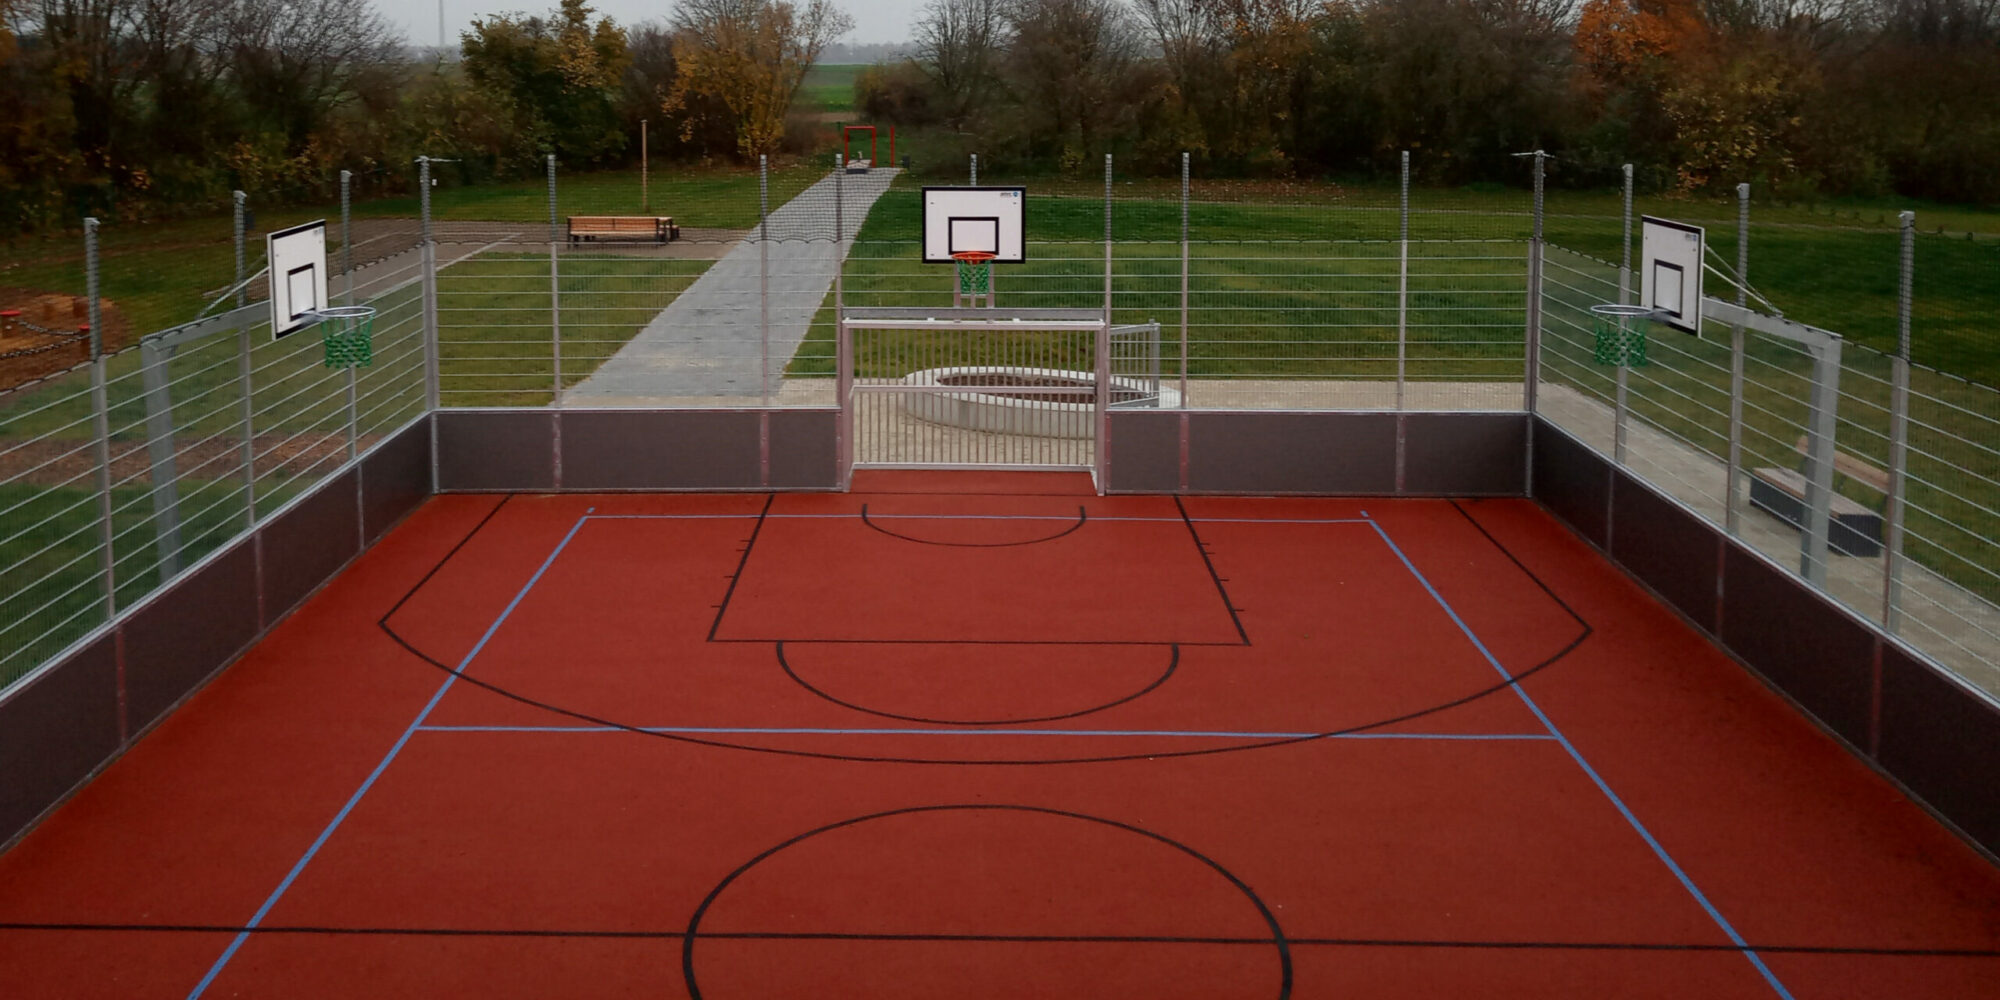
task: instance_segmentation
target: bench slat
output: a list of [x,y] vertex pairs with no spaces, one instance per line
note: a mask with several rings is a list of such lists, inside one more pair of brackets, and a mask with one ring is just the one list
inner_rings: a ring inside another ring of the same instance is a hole
[[[1836,450],[1834,460],[1835,471],[1868,485],[1880,492],[1887,494],[1890,483],[1889,473],[1853,455]],[[1795,448],[1801,456],[1809,456],[1809,437],[1801,436],[1796,443]]]

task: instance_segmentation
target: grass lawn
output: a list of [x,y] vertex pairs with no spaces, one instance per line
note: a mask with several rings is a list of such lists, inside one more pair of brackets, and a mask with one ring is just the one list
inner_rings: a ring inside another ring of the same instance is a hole
[[[703,167],[656,162],[647,180],[651,214],[672,216],[682,228],[748,229],[759,219],[758,173],[755,167]],[[459,185],[444,171],[433,194],[433,215],[440,220],[546,223],[549,219],[546,182],[541,179],[477,185]],[[639,169],[564,173],[559,166],[556,214],[559,219],[572,215],[641,214],[641,178]],[[774,167],[770,172],[769,206],[774,210],[824,176],[825,168],[803,163]],[[381,199],[356,206],[356,218],[418,216],[419,204],[415,197]]]
[[[237,281],[230,215],[156,223],[107,225],[100,231],[101,291],[134,337],[190,321]],[[650,200],[654,213],[672,215],[683,228],[747,229],[758,221],[758,177],[756,169],[659,165],[650,173]],[[487,221],[523,225],[548,221],[547,188],[541,180],[466,186],[442,171],[433,198],[434,218],[447,221]],[[83,295],[86,289],[82,236],[74,233],[0,245],[0,288]],[[638,170],[563,174],[559,178],[558,214],[635,214],[641,209]],[[338,204],[322,207],[259,211],[246,248],[245,274],[254,274],[264,266],[264,233],[311,220],[329,219],[329,238],[338,242]],[[790,165],[771,170],[769,199],[773,211],[824,175],[822,167]],[[414,196],[356,202],[355,219],[416,218],[420,209]]]
[[[1188,345],[1191,377],[1393,379],[1397,325],[1398,253],[1395,213],[1236,203],[1202,204],[1191,208],[1191,249]],[[1524,320],[1526,241],[1484,218],[1432,216],[1413,227],[1409,312],[1410,377],[1420,379],[1519,379]],[[994,282],[1000,304],[1021,307],[1101,308],[1104,298],[1102,197],[1043,197],[1031,191],[1026,213],[1033,240],[1027,264],[995,266]],[[1180,304],[1179,206],[1176,202],[1122,201],[1114,206],[1113,316],[1119,323],[1161,322],[1165,373],[1178,375]],[[881,197],[860,233],[844,273],[849,305],[949,305],[952,269],[924,263],[912,236],[920,228],[921,206],[918,193],[899,187]],[[833,305],[830,296],[788,370],[801,376],[832,373]],[[933,354],[915,350],[901,368],[919,367]],[[884,353],[884,369],[863,375],[900,375]]]

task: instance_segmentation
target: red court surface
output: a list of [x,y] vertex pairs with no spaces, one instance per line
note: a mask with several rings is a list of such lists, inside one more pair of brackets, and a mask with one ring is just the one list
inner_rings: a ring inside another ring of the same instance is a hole
[[428,503],[0,860],[0,997],[1857,997],[1994,997],[2000,978],[2000,872],[1527,501],[1096,498],[1079,477],[880,474],[847,495],[442,496]]

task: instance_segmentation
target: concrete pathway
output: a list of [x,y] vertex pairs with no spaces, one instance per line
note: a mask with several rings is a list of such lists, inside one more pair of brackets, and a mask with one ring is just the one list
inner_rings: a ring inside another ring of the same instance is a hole
[[[830,290],[844,247],[833,240],[836,177],[830,174],[769,215],[769,242],[761,247],[754,231],[712,266],[592,375],[565,392],[565,404],[576,406],[656,405],[667,397],[732,397],[749,402],[779,391],[784,370]],[[866,173],[840,176],[844,234],[851,241],[875,202],[887,188],[897,170],[882,167]],[[759,292],[768,287],[768,345]],[[768,253],[768,268],[760,261]]]

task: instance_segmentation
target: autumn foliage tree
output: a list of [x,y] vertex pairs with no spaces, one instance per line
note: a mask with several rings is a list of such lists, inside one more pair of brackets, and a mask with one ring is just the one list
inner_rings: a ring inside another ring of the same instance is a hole
[[[708,115],[726,115],[740,155],[747,158],[776,151],[785,133],[786,118],[809,70],[828,44],[854,27],[851,17],[827,0],[682,0],[674,15],[675,39],[672,49],[679,73],[662,106],[668,113],[684,116],[683,139],[690,139],[694,130]],[[703,102],[716,110],[704,113]]]

